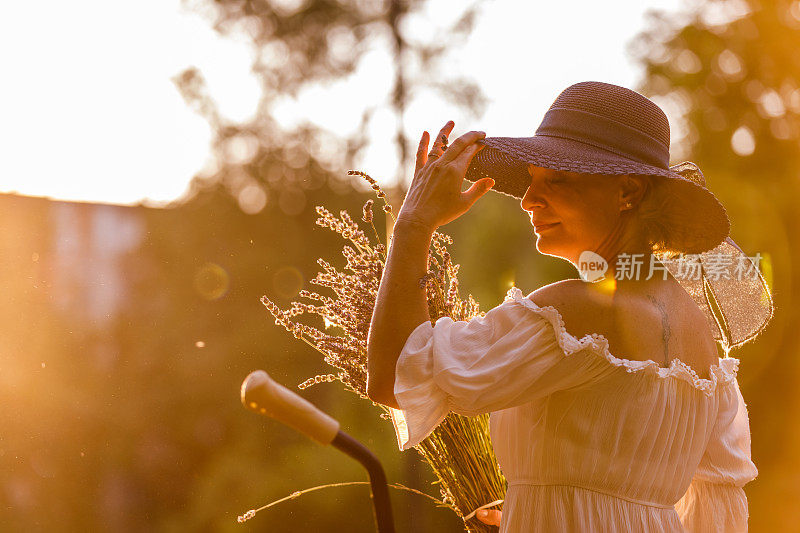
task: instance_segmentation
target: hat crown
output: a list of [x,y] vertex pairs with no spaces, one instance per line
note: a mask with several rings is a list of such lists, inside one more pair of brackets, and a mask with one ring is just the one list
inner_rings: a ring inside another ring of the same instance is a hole
[[562,91],[545,115],[534,137],[555,137],[575,141],[596,147],[621,156],[631,161],[667,169],[669,165],[669,124],[665,114],[656,104],[640,94],[626,88],[601,82],[583,82],[573,85]]
[[670,132],[669,123],[666,115],[660,107],[648,98],[635,91],[619,86],[602,82],[588,81],[574,84],[562,91],[549,109],[571,109],[594,114],[627,126],[647,135],[668,149],[670,144]]

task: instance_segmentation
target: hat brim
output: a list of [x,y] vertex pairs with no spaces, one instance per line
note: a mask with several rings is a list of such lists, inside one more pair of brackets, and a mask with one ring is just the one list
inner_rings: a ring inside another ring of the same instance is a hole
[[667,169],[632,160],[624,156],[581,142],[563,138],[539,135],[531,137],[489,137],[477,142],[486,146],[473,157],[464,179],[474,182],[487,177],[496,181],[491,190],[519,199],[524,196],[531,182],[528,166],[532,164],[543,168],[589,174],[608,175],[623,175],[627,174],[657,176],[668,179],[663,183],[669,188],[666,192],[670,199],[668,212],[663,213],[674,237],[669,247],[681,253],[701,253],[716,247],[729,235],[730,225],[725,209],[715,196],[706,188],[702,174],[694,164],[686,162]]
[[[733,240],[728,237],[722,243],[711,250],[689,258],[673,258],[659,257],[671,274],[690,295],[705,315],[715,338],[721,343],[726,352],[751,340],[763,331],[773,316],[774,308],[770,289],[761,272],[761,266],[745,254]],[[699,262],[703,268],[699,273],[692,266],[693,262]],[[760,263],[761,257],[757,254],[756,258]]]

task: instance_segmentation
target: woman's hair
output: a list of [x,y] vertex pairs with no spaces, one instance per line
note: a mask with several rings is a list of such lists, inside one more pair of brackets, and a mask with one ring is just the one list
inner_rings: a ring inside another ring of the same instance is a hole
[[673,189],[668,187],[667,179],[642,174],[643,183],[646,189],[638,205],[634,211],[634,220],[638,236],[650,245],[653,252],[665,254],[671,258],[684,252],[680,248],[682,240],[681,229],[684,225],[673,218],[681,211],[674,209],[683,199],[673,193]]

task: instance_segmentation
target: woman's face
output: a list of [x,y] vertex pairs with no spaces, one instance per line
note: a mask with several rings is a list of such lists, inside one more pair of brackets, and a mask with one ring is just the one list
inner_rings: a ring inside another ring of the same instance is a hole
[[620,176],[589,175],[565,171],[556,171],[530,165],[531,183],[521,201],[521,208],[528,212],[537,235],[537,250],[543,254],[561,257],[575,264],[583,250],[597,251],[618,224],[621,204]]

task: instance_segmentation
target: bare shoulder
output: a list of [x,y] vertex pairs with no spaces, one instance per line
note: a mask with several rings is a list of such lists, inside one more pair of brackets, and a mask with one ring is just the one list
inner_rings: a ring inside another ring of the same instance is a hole
[[548,306],[552,306],[560,311],[567,312],[571,310],[583,309],[588,307],[592,307],[596,308],[600,303],[597,292],[593,288],[591,284],[579,279],[565,279],[539,288],[529,295],[529,298],[541,307]]
[[566,328],[570,333],[580,336],[589,333],[607,331],[611,324],[613,314],[609,312],[609,296],[598,289],[598,284],[588,283],[579,279],[566,279],[542,287],[530,294],[529,298],[540,307],[552,306],[559,312]]

